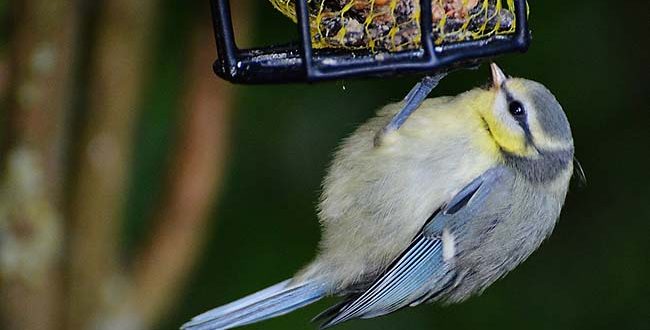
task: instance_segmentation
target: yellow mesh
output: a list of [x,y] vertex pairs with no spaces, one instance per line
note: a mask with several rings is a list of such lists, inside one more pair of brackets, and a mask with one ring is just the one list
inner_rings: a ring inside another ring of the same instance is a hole
[[[417,48],[420,44],[420,30],[419,23],[420,11],[419,0],[308,0],[312,40],[315,48],[334,48],[382,50],[395,51]],[[432,11],[433,21],[432,32],[435,44],[481,39],[497,34],[507,34],[515,31],[514,0],[432,0]],[[269,0],[276,9],[296,22],[295,0]]]

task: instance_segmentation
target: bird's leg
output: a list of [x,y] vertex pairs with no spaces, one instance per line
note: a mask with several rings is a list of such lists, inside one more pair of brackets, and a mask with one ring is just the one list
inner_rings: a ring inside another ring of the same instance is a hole
[[430,93],[447,74],[447,72],[441,72],[431,76],[426,76],[412,88],[404,99],[404,106],[391,120],[388,124],[378,131],[374,139],[375,146],[380,145],[382,139],[387,133],[398,130],[408,118],[423,102]]

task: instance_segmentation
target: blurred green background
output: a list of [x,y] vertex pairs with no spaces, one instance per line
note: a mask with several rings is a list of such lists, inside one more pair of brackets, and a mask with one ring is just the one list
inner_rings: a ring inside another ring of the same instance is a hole
[[[601,1],[531,1],[530,21],[534,39],[529,52],[499,57],[498,62],[507,73],[540,81],[550,88],[563,105],[572,126],[576,147],[576,154],[586,173],[587,185],[573,181],[562,216],[553,236],[527,261],[480,296],[459,305],[444,307],[428,305],[406,310],[378,319],[355,321],[342,325],[340,329],[650,329],[650,177],[648,173],[650,145],[650,107],[648,103],[649,1]],[[385,103],[401,99],[416,80],[412,78],[368,80],[346,80],[312,85],[242,86],[237,88],[237,107],[234,118],[232,147],[223,194],[214,212],[215,222],[210,231],[211,238],[185,295],[165,324],[165,329],[172,329],[195,314],[237,298],[289,277],[313,257],[319,236],[319,229],[314,210],[319,193],[320,182],[337,144]],[[263,1],[254,4],[254,45],[262,45],[295,36],[293,25]],[[314,329],[309,319],[335,301],[327,300],[282,317],[246,328],[251,329]],[[487,66],[478,70],[453,73],[434,91],[434,95],[452,95],[485,83],[489,77]],[[156,177],[141,175],[134,188],[134,196]],[[139,146],[143,153],[152,153],[153,140]],[[143,158],[139,167],[155,167],[156,160]]]
[[[552,91],[561,102],[572,125],[577,156],[587,176],[586,186],[574,179],[558,226],[550,239],[531,258],[480,296],[455,306],[426,305],[371,320],[353,321],[339,326],[344,329],[650,329],[650,156],[650,114],[648,82],[650,10],[649,1],[591,1],[531,1],[530,23],[534,39],[528,53],[507,55],[496,60],[506,73],[540,81]],[[192,316],[285,279],[312,259],[320,235],[315,210],[321,181],[336,145],[384,104],[400,100],[416,81],[416,77],[396,78],[336,81],[309,85],[235,86],[236,108],[232,115],[230,149],[226,159],[226,172],[219,199],[215,201],[206,244],[184,290],[158,329],[175,329]],[[208,26],[208,1],[187,2],[163,0],[153,55],[135,135],[135,149],[126,207],[124,250],[126,256],[152,225],[146,219],[156,205],[165,173],[160,164],[167,160],[176,133],[175,124],[183,79],[178,79],[188,59],[189,26],[202,18]],[[250,1],[250,47],[296,39],[295,26],[264,1]],[[315,329],[309,319],[337,300],[328,299],[288,315],[248,327],[244,329]],[[432,95],[453,95],[487,82],[490,73],[485,65],[478,70],[454,72],[442,82]]]

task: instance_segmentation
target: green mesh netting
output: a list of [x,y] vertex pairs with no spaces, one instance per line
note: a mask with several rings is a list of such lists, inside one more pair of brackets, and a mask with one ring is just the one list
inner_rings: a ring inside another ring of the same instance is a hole
[[[420,30],[419,23],[420,11],[419,0],[308,0],[312,39],[314,48],[336,48],[381,50],[396,51],[415,48],[420,46]],[[515,27],[514,0],[432,0],[433,37],[436,44],[479,39],[498,34],[514,33]],[[287,16],[296,21],[295,8],[295,0],[270,0],[273,6]]]

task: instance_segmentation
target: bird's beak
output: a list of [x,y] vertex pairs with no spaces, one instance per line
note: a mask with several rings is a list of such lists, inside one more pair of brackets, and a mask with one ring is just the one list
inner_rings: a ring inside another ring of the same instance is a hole
[[504,84],[507,79],[506,75],[503,72],[495,63],[491,63],[491,70],[492,74],[493,86],[498,89],[499,88]]

